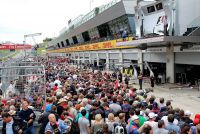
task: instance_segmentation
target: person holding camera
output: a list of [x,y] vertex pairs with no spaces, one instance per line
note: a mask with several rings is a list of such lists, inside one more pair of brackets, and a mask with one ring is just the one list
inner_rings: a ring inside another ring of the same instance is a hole
[[34,120],[36,116],[32,109],[28,108],[29,104],[28,100],[23,100],[22,105],[22,109],[19,113],[19,117],[25,122],[27,123],[27,130],[26,128],[23,134],[35,134],[35,129],[33,125]]
[[2,114],[3,122],[2,134],[22,134],[26,128],[26,123],[24,122],[19,118],[14,117],[7,112]]

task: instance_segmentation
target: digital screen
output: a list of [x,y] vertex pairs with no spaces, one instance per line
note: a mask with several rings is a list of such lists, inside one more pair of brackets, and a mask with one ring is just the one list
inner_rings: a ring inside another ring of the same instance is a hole
[[153,6],[149,6],[151,7],[147,7],[147,9],[148,13],[155,12],[155,7]]
[[157,5],[156,3],[156,9],[159,10],[163,9],[163,7],[162,3],[158,3]]

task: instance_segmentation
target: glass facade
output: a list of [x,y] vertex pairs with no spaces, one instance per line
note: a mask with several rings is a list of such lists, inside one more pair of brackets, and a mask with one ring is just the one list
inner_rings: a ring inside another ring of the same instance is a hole
[[99,37],[99,32],[97,28],[97,27],[90,29],[89,32],[90,38],[91,40],[95,40],[99,38],[100,36]]
[[110,28],[111,34],[112,36],[116,38],[120,38],[123,31],[125,30],[128,34],[133,32],[130,30],[132,29],[130,29],[128,17],[129,16],[125,15],[123,16],[111,21],[108,23]]

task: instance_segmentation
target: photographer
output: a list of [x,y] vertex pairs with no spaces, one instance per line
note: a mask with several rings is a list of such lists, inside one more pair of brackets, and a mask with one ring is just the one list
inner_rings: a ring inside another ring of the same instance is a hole
[[24,122],[19,118],[12,117],[9,113],[4,113],[2,114],[3,122],[2,134],[11,134],[9,133],[18,134],[22,134],[26,128],[26,123]]
[[19,113],[19,117],[24,121],[26,122],[28,127],[27,128],[24,132],[24,134],[30,133],[31,134],[35,134],[35,130],[33,124],[33,122],[36,116],[35,115],[32,109],[28,108],[29,104],[27,100],[24,100],[22,103],[22,109]]

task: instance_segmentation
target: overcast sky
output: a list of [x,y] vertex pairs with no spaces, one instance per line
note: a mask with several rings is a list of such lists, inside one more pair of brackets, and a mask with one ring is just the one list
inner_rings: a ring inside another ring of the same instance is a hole
[[[59,31],[66,26],[69,19],[75,18],[81,14],[85,14],[89,12],[90,8],[90,0],[0,0],[0,41],[9,41],[17,43],[23,43],[23,36],[27,34],[38,33],[42,33],[42,36],[34,37],[37,43],[42,41],[46,37],[52,37],[58,35]],[[92,4],[92,8],[105,4],[112,0],[93,0]],[[27,39],[27,43],[33,43],[32,39]]]

